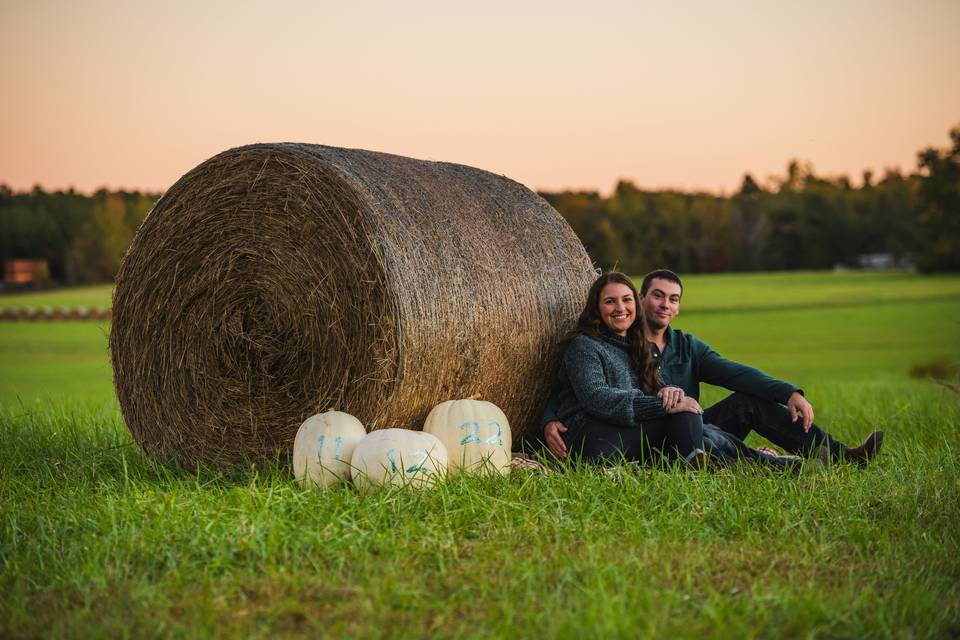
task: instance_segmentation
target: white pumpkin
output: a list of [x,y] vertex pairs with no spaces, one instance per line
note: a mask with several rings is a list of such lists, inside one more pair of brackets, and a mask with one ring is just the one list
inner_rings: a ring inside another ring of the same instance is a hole
[[440,440],[431,434],[405,429],[392,428],[374,431],[365,436],[355,448],[351,464],[354,484],[362,489],[370,490],[379,485],[389,484],[421,487],[445,475],[448,458],[446,448]]
[[352,477],[350,463],[355,447],[365,437],[366,432],[361,422],[352,415],[337,411],[328,411],[310,417],[302,423],[295,437],[293,452],[293,467],[295,477],[306,486],[323,488],[342,480],[348,480]]
[[485,471],[496,471],[504,475],[510,472],[512,439],[509,423],[504,413],[493,403],[481,400],[465,399],[442,402],[434,408],[427,417],[422,430],[437,436],[446,446],[449,458],[448,467],[451,472],[461,470],[469,472]]

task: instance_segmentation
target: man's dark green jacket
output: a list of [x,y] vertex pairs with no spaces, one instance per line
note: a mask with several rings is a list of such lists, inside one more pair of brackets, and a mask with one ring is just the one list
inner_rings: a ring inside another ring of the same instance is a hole
[[[699,400],[700,394],[700,381],[733,391],[751,394],[784,405],[794,392],[802,392],[798,387],[788,382],[773,378],[759,370],[724,358],[704,342],[690,334],[668,327],[665,333],[665,346],[662,353],[654,345],[653,356],[660,360],[660,371],[665,385],[681,387],[687,395]],[[560,419],[557,410],[558,401],[556,392],[553,393],[545,408],[541,424]]]

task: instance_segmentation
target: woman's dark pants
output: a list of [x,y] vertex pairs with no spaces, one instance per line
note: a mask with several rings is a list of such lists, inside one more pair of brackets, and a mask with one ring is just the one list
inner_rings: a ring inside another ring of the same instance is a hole
[[624,428],[593,420],[572,421],[567,432],[563,435],[569,450],[587,462],[613,461],[623,458],[633,461],[652,462],[665,455],[668,459],[686,460],[696,449],[704,449],[702,415],[684,412],[643,423],[640,428]]

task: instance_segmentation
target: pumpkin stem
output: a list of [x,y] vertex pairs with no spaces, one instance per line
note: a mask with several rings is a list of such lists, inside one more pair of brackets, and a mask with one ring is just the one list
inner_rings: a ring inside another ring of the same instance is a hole
[[469,400],[479,400],[481,399],[481,395],[479,394],[474,394],[464,399]]

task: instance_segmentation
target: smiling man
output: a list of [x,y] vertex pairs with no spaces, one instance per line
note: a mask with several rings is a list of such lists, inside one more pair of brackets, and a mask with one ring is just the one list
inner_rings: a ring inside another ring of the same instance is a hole
[[[661,393],[665,407],[688,397],[699,400],[701,381],[735,392],[704,411],[702,421],[742,440],[753,431],[793,454],[809,457],[824,447],[832,460],[844,460],[864,465],[879,453],[883,440],[883,431],[874,432],[858,447],[850,448],[837,441],[814,423],[814,410],[800,388],[788,382],[776,379],[755,368],[723,358],[707,344],[690,334],[671,328],[670,324],[679,312],[682,293],[682,283],[678,275],[666,269],[658,269],[646,275],[641,285],[637,309],[645,338],[651,345],[651,354],[659,363],[658,369],[667,393]],[[563,459],[568,451],[562,435],[567,429],[559,420],[551,400],[544,414],[544,440],[554,454]]]

